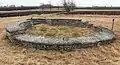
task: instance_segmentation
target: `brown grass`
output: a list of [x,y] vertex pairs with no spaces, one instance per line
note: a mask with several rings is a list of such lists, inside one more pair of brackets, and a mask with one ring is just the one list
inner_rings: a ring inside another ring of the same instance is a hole
[[89,35],[93,33],[93,31],[87,28],[76,27],[70,26],[53,26],[46,24],[39,24],[37,25],[33,25],[33,27],[27,30],[26,33],[39,36],[40,35],[44,36],[48,36],[61,37],[76,37]]
[[[111,29],[111,23],[113,18],[115,18],[115,24],[114,31],[117,37],[116,41],[112,42],[114,43],[104,45],[97,47],[88,48],[82,49],[78,49],[74,51],[69,52],[49,51],[40,50],[30,49],[24,48],[21,46],[12,45],[8,44],[9,42],[3,39],[0,39],[0,65],[120,65],[120,16],[110,15],[112,16],[104,15],[67,15],[69,16],[63,15],[55,15],[52,17],[48,17],[51,18],[66,18],[83,19],[85,21],[92,21],[89,23],[93,23],[95,25],[100,25],[108,28]],[[1,35],[3,35],[4,28],[5,24],[9,23],[11,20],[11,19],[15,20],[29,18],[32,16],[30,15],[31,16],[18,17],[0,18],[0,32],[2,32]],[[45,15],[44,17],[40,15],[41,16],[35,15],[38,17],[43,17],[44,19]],[[1,36],[0,36],[1,38],[3,37]]]

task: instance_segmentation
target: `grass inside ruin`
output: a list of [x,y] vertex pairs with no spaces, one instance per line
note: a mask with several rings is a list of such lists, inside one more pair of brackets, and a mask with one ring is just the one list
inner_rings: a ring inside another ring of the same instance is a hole
[[93,31],[87,28],[76,27],[70,26],[53,26],[46,24],[40,24],[36,25],[33,25],[33,27],[27,30],[26,33],[36,35],[48,36],[61,37],[77,37],[82,36],[89,35],[93,33]]

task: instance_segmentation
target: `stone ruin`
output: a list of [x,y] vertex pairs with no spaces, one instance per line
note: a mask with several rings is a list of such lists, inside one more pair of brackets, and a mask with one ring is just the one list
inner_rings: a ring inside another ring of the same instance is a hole
[[[83,22],[82,20],[68,19],[27,19],[27,20],[16,22],[11,23],[7,25],[6,26],[6,35],[8,39],[9,39],[11,43],[16,44],[18,44],[23,45],[23,46],[28,48],[28,47],[32,48],[48,50],[71,50],[77,48],[84,48],[93,46],[97,46],[101,44],[105,44],[109,42],[111,42],[115,39],[115,35],[114,32],[106,28],[98,26],[93,26],[93,24],[89,24],[89,22]],[[95,33],[96,34],[87,35],[89,36],[75,37],[58,37],[42,36],[38,36],[32,35],[25,33],[26,29],[30,28],[33,26],[31,25],[43,24],[41,23],[52,25],[57,25],[74,26],[79,27],[88,28],[94,31]]]

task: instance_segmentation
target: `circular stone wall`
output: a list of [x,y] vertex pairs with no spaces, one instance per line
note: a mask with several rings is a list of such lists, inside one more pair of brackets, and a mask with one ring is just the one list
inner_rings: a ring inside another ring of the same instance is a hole
[[[21,21],[9,24],[6,27],[6,34],[8,38],[12,43],[16,44],[20,44],[26,47],[31,47],[39,49],[46,49],[51,50],[49,49],[58,50],[65,50],[79,48],[94,46],[101,44],[106,44],[102,42],[109,42],[114,40],[115,38],[115,33],[110,30],[106,28],[102,27],[96,27],[91,24],[88,23],[90,22],[82,22],[81,20],[67,19],[28,19],[24,21]],[[73,37],[56,37],[44,36],[40,36],[30,35],[24,32],[29,28],[33,26],[31,25],[35,25],[38,24],[45,24],[54,25],[52,26],[56,25],[73,26],[79,27],[88,28],[94,31],[95,33],[96,34],[87,35],[89,36]]]

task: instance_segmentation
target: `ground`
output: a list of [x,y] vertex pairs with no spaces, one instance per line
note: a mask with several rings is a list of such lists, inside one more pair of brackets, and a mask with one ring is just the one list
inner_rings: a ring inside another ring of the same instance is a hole
[[[116,15],[57,15],[53,14],[51,15],[33,15],[17,17],[12,17],[0,18],[0,51],[0,64],[3,65],[120,65],[120,26],[120,16]],[[95,25],[100,25],[108,28],[111,29],[112,21],[113,17],[115,20],[114,31],[116,35],[116,40],[112,43],[104,45],[98,46],[99,47],[86,48],[78,49],[74,51],[69,52],[63,51],[53,51],[37,50],[29,48],[24,48],[21,46],[8,44],[11,43],[7,41],[4,36],[5,35],[5,31],[4,26],[8,23],[29,18],[32,18],[30,17],[37,18],[35,17],[48,18],[65,18],[82,19],[84,21],[89,21]],[[48,16],[50,17],[45,17]]]
[[61,25],[57,26],[58,25],[54,26],[46,24],[36,24],[38,25],[33,25],[32,28],[27,29],[26,33],[29,34],[35,35],[40,36],[38,35],[47,36],[60,37],[76,37],[85,36],[89,35],[94,34],[94,31],[93,31],[88,28],[77,27],[71,26],[59,26]]

